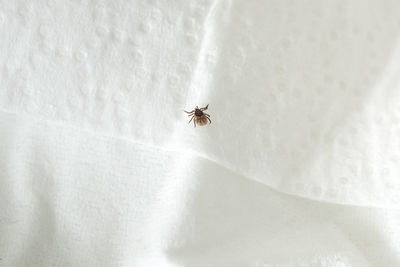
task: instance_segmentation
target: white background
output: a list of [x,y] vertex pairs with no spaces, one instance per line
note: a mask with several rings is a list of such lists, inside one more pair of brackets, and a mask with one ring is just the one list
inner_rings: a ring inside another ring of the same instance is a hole
[[[399,152],[400,114],[399,61],[400,3],[396,1],[316,1],[255,1],[178,1],[97,1],[91,0],[2,1],[0,7],[0,264],[6,266],[318,266],[400,266],[400,210]],[[207,105],[213,124],[194,128],[183,111]]]

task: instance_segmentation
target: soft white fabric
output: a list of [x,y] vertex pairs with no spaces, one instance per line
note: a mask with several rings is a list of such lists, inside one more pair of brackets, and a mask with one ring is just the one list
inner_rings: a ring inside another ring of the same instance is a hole
[[[4,266],[322,266],[400,266],[400,141],[400,63],[400,1],[350,0],[307,1],[273,0],[132,1],[62,0],[10,1],[2,0],[0,6],[0,262]],[[194,129],[184,111],[207,105],[213,124]]]

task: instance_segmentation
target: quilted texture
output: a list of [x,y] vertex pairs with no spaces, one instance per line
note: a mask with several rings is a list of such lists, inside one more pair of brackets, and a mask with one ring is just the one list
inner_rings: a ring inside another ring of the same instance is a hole
[[[399,168],[400,101],[399,72],[400,1],[300,0],[236,1],[232,0],[170,1],[22,0],[0,1],[0,167],[1,197],[0,234],[5,237],[0,243],[0,262],[12,266],[249,266],[398,266],[400,193]],[[184,111],[208,104],[213,124],[194,129]],[[288,243],[291,258],[286,260],[279,254]],[[307,241],[310,235],[312,240],[304,249],[293,244]],[[383,247],[374,251],[374,242]]]

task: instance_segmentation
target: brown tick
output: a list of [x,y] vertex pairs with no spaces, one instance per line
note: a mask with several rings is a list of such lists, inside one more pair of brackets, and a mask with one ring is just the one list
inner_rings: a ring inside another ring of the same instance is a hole
[[188,113],[191,118],[188,123],[190,123],[193,119],[194,127],[197,125],[203,126],[207,124],[209,120],[210,124],[211,124],[210,115],[202,111],[204,111],[208,109],[208,104],[206,107],[202,108],[198,108],[198,106],[193,110],[189,112],[184,110],[184,112]]

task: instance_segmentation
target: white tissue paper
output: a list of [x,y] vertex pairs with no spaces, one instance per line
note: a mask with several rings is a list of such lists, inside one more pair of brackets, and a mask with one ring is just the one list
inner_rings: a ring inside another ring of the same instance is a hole
[[[1,0],[0,5],[0,266],[214,266],[295,267],[400,266],[400,10],[400,1],[327,0],[272,0],[128,1],[64,0],[10,1]],[[213,123],[194,128],[184,110],[207,106]]]

